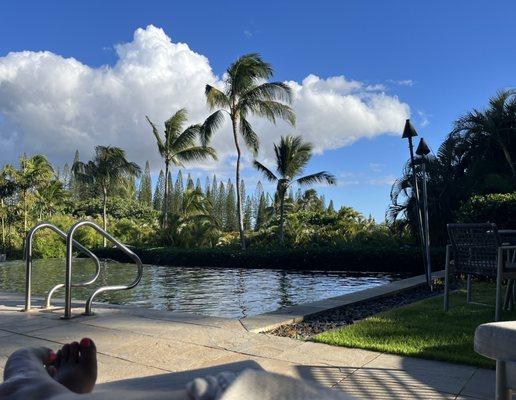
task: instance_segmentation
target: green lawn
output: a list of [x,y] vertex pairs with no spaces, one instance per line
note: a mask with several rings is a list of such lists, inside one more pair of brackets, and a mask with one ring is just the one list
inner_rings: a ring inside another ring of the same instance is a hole
[[[401,355],[465,364],[489,368],[494,368],[494,362],[475,353],[473,349],[473,341],[475,328],[482,323],[491,322],[494,317],[494,307],[489,307],[478,305],[467,305],[465,299],[465,290],[460,290],[450,295],[450,309],[446,314],[443,310],[443,299],[442,295],[373,316],[349,326],[319,334],[313,340],[317,342],[335,345],[373,350]],[[493,284],[481,283],[473,283],[473,301],[494,304],[495,288]],[[503,313],[503,320],[516,320],[516,311]]]

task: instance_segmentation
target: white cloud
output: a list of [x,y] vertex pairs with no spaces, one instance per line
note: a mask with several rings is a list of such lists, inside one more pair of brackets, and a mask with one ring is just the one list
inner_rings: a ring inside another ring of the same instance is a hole
[[425,127],[429,125],[430,123],[430,114],[429,116],[426,112],[419,110],[418,109],[417,114],[419,118],[419,124],[421,127]]
[[[22,152],[30,153],[41,152],[58,162],[70,161],[77,147],[84,158],[89,158],[96,144],[115,145],[125,148],[130,158],[142,163],[149,159],[154,168],[161,164],[152,135],[145,120],[145,115],[149,115],[154,122],[160,123],[182,106],[189,110],[191,123],[201,122],[209,113],[205,105],[204,88],[206,83],[221,85],[220,79],[213,73],[208,58],[193,51],[185,43],[175,43],[159,28],[150,25],[146,28],[135,30],[133,41],[115,46],[118,59],[115,65],[93,68],[73,58],[66,58],[50,52],[12,52],[0,58],[0,141],[3,162],[11,162]],[[371,138],[386,133],[399,133],[409,113],[409,106],[395,97],[385,93],[383,86],[367,84],[340,76],[323,79],[315,75],[308,75],[301,83],[288,81],[294,92],[293,106],[297,115],[297,125],[295,129],[282,122],[274,126],[262,120],[253,121],[256,130],[260,135],[262,143],[260,158],[266,160],[272,156],[272,144],[283,134],[301,134],[307,140],[313,142],[317,152],[349,145],[363,137]],[[211,169],[228,170],[232,161],[233,147],[227,124],[214,138],[214,145],[219,152],[220,160],[218,165],[203,165]]]
[[380,186],[385,186],[383,185],[392,186],[396,179],[396,176],[392,175],[388,175],[386,176],[373,178],[368,180],[367,183],[371,185]]
[[415,85],[416,83],[416,82],[410,79],[399,80],[395,80],[389,79],[388,82],[396,85],[403,86],[407,86],[411,87]]

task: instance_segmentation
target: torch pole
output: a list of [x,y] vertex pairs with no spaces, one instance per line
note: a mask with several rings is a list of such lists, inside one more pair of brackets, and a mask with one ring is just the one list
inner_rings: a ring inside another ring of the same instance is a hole
[[430,245],[429,226],[428,207],[427,184],[426,165],[427,157],[423,155],[422,160],[423,189],[423,212],[424,222],[425,244],[425,253],[427,269],[427,280],[429,283],[431,291],[433,289],[432,280],[431,256],[430,253]]
[[427,283],[429,286],[431,285],[430,278],[428,271],[429,269],[427,264],[426,249],[426,243],[421,211],[419,192],[415,164],[412,137],[409,136],[408,139],[412,170],[413,178],[413,184],[414,196],[416,200],[417,208],[416,206],[419,232],[424,267]]

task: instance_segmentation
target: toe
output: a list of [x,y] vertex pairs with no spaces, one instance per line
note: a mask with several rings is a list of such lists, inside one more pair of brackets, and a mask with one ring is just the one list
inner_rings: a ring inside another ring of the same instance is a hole
[[70,345],[70,351],[69,360],[72,362],[78,362],[79,360],[79,343],[77,342],[72,342]]
[[83,338],[80,343],[81,362],[87,365],[96,365],[97,362],[96,357],[96,347],[94,343],[91,339],[87,338]]
[[56,359],[53,365],[57,367],[58,369],[61,364],[63,355],[62,356],[62,351],[61,349],[57,351]]
[[70,355],[70,344],[66,344],[62,347],[61,362],[61,363],[65,363],[68,362]]

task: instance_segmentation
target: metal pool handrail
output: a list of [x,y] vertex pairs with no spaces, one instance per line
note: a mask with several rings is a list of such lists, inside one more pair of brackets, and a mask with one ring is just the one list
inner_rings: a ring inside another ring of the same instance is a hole
[[115,244],[115,246],[121,250],[134,261],[137,267],[137,276],[131,284],[127,285],[116,285],[100,287],[87,299],[85,309],[84,315],[92,315],[92,303],[95,297],[102,292],[133,289],[141,281],[143,270],[143,265],[139,257],[127,247],[99,226],[91,221],[79,221],[70,228],[67,235],[66,248],[66,264],[65,287],[65,309],[63,318],[68,319],[72,318],[71,308],[72,308],[72,285],[71,281],[72,275],[72,265],[73,237],[77,229],[83,226],[88,226],[96,230],[99,234]]
[[[30,229],[26,237],[25,246],[26,273],[25,286],[25,306],[23,311],[31,311],[31,292],[32,270],[32,250],[33,238],[36,232],[44,228],[52,230],[62,238],[66,240],[68,235],[54,225],[46,222],[38,224]],[[71,244],[88,256],[94,261],[96,269],[92,277],[87,281],[73,284],[74,287],[80,287],[89,285],[96,281],[100,273],[100,261],[96,255],[78,242],[74,240]],[[50,308],[51,298],[55,291],[64,286],[64,284],[59,284],[50,289],[45,298],[45,308]]]

